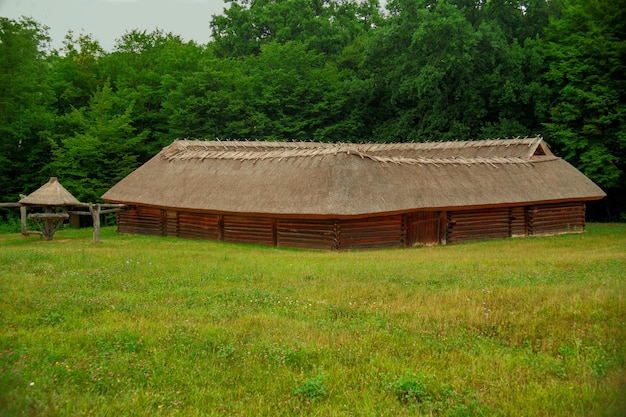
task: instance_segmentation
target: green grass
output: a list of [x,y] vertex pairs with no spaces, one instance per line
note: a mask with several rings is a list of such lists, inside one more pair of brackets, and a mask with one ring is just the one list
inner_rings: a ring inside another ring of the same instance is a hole
[[53,241],[0,233],[0,415],[5,416],[200,416],[416,416],[626,416],[626,224],[590,225],[587,233],[423,248],[336,253],[271,248],[165,238],[116,235],[111,227],[103,229],[100,245],[91,243],[91,229],[58,231]]

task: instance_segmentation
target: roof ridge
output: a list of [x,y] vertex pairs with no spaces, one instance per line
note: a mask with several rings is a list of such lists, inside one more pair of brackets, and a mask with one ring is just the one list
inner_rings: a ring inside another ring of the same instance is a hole
[[[227,160],[263,160],[293,158],[307,158],[342,153],[355,155],[382,163],[407,164],[463,164],[467,165],[480,163],[485,164],[523,163],[528,164],[534,150],[544,140],[540,137],[528,138],[501,139],[472,141],[405,143],[367,143],[363,144],[353,143],[293,142],[229,141],[192,141],[188,140],[176,141],[161,152],[160,156],[164,159],[170,161],[218,159]],[[518,151],[516,156],[499,155],[483,156],[435,155],[416,155],[405,156],[397,153],[404,151],[441,151],[468,148],[476,148],[497,146],[505,148],[519,144],[528,146],[531,154],[523,153],[521,157]],[[540,158],[545,160],[553,154]]]
[[309,149],[315,149],[342,148],[376,150],[399,149],[439,149],[473,147],[499,146],[503,146],[507,147],[516,144],[527,144],[529,147],[544,139],[540,136],[534,137],[499,139],[468,140],[460,141],[442,141],[377,143],[375,142],[359,143],[343,142],[300,142],[266,141],[216,140],[212,141],[192,140],[187,139],[177,140],[170,145],[177,148],[209,148],[213,149],[220,148],[223,150],[236,149],[241,149],[251,151],[263,151],[268,148]]
[[[177,152],[172,154],[163,154],[163,158],[169,161],[215,159],[248,161],[296,158],[305,158],[343,153],[382,163],[404,164],[411,165],[441,165],[445,164],[462,165],[485,164],[493,165],[506,164],[524,164],[529,165],[538,160],[530,160],[518,157],[471,157],[473,158],[455,156],[445,157],[419,157],[385,156],[375,155],[361,151],[358,149],[338,148],[277,150],[258,152],[236,151],[206,151],[202,152],[188,151]],[[548,156],[539,160],[556,159],[557,158]]]
[[517,157],[492,157],[488,158],[482,157],[467,158],[463,157],[435,158],[420,157],[416,158],[394,157],[384,157],[367,155],[365,156],[377,162],[414,165],[464,165],[468,166],[478,164],[487,164],[493,166],[504,164],[517,164],[532,165],[532,161]]

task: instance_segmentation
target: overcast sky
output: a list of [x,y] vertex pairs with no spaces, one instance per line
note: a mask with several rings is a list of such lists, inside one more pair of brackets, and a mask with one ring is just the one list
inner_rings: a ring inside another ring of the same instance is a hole
[[48,26],[53,48],[60,49],[65,35],[71,29],[76,36],[82,33],[91,34],[105,50],[111,51],[117,39],[128,31],[135,29],[151,32],[157,28],[181,36],[185,41],[192,40],[205,45],[210,39],[210,22],[213,15],[222,13],[226,4],[221,0],[0,0],[0,16],[16,19],[22,16],[31,17],[38,22]]

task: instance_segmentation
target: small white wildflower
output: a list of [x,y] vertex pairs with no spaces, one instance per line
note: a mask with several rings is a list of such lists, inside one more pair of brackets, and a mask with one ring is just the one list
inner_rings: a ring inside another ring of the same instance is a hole
[[31,381],[29,384],[30,386],[34,386],[35,382],[34,384],[34,381]]

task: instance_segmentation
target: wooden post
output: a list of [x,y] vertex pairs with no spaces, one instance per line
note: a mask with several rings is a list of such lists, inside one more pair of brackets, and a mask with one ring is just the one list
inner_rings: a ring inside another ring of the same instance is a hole
[[448,234],[447,229],[448,231],[448,222],[447,211],[443,210],[440,215],[439,225],[440,229],[439,228],[440,234],[439,232],[440,240],[440,244],[445,245],[447,244]]
[[219,214],[218,217],[218,239],[219,241],[223,241],[224,239],[224,219],[222,214]]
[[89,203],[89,209],[92,215],[94,231],[93,232],[93,243],[99,243],[100,237],[100,204],[95,204]]
[[331,249],[332,250],[336,250],[336,251],[340,250],[341,244],[341,226],[338,219],[334,219],[333,224],[333,243]]
[[21,227],[21,232],[23,236],[28,236],[29,234],[27,228],[27,208],[26,206],[22,206],[20,207]]
[[273,219],[272,220],[272,236],[273,246],[276,247],[278,246],[278,239],[277,222],[275,218]]
[[[52,218],[48,217],[44,217],[43,219],[44,227],[44,235],[45,239],[49,241],[53,239],[54,231],[53,223]],[[46,214],[50,214],[52,213],[51,209],[47,208],[46,207],[45,212]]]
[[[27,230],[27,207],[23,205],[20,205],[21,228],[21,232],[23,236],[28,236],[29,234]],[[21,194],[19,195],[20,199],[26,197],[25,195]]]

